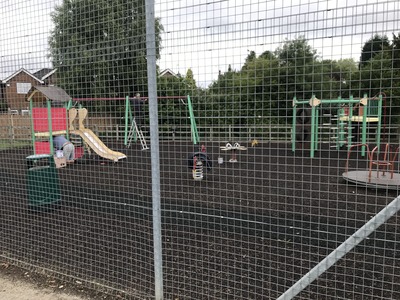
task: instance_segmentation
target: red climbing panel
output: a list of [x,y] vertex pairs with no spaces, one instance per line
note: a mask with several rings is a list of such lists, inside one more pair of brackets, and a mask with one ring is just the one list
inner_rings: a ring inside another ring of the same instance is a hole
[[[49,132],[48,119],[48,112],[47,108],[33,108],[32,112],[33,124],[35,132]],[[52,131],[61,131],[67,129],[67,113],[66,108],[51,108],[52,127]]]

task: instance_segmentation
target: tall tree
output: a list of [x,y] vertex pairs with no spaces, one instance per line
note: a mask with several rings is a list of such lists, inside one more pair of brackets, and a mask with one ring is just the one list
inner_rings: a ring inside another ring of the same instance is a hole
[[[279,48],[274,52],[279,60],[279,70],[278,68],[280,86],[279,90],[280,98],[279,109],[291,108],[291,100],[295,96],[301,99],[310,97],[310,93],[316,93],[322,91],[321,84],[324,81],[320,78],[322,65],[317,62],[316,50],[312,48],[304,37],[299,37],[293,40],[286,40],[282,47]],[[323,95],[317,95],[317,97],[321,97]],[[288,113],[283,111],[283,114]]]
[[185,81],[187,85],[193,93],[194,89],[195,91],[197,87],[196,84],[196,80],[195,82],[193,71],[189,68],[187,71],[185,78]]
[[400,77],[400,70],[398,66],[399,60],[397,49],[398,47],[398,37],[393,34],[393,40],[388,51],[381,51],[376,54],[362,66],[358,73],[358,76],[355,76],[352,88],[354,89],[353,95],[362,96],[365,92],[370,98],[381,94],[384,99],[384,103],[385,124],[398,124],[400,119],[400,86],[397,79]]
[[393,68],[398,69],[400,69],[400,33],[398,34],[393,34],[392,45],[391,43],[392,48],[393,66]]
[[316,58],[316,51],[310,46],[305,38],[301,36],[301,37],[297,38],[293,40],[286,40],[282,47],[278,48],[275,52],[277,56],[280,60],[282,65],[288,65],[303,66],[308,64],[312,64]]
[[[62,4],[58,6],[52,16],[55,27],[49,39],[50,54],[54,67],[58,69],[58,84],[74,96],[107,96],[111,97],[131,95],[137,92],[146,95],[147,89],[146,46],[145,29],[145,0],[64,0]],[[156,37],[157,55],[159,56],[162,26],[157,18],[156,23]]]
[[366,65],[368,61],[374,57],[377,54],[384,50],[388,50],[390,48],[390,44],[387,36],[381,36],[377,34],[376,34],[365,43],[362,49],[360,60],[360,68]]
[[242,69],[246,69],[248,65],[249,64],[256,59],[257,56],[256,55],[255,51],[250,51],[248,50],[249,53],[248,54],[245,60],[245,62],[242,68]]
[[[324,95],[329,98],[334,98],[340,96],[347,98],[349,96],[351,85],[351,81],[358,72],[358,65],[353,58],[347,58],[343,59],[339,59],[338,61],[332,60],[324,60],[321,62],[322,66],[322,73],[324,80],[322,86],[324,91]],[[329,94],[328,91],[332,91]]]

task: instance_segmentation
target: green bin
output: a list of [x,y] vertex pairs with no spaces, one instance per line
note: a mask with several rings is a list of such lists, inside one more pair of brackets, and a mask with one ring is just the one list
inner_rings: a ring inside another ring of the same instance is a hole
[[59,179],[53,156],[46,154],[39,155],[32,155],[27,157],[27,184],[29,201],[28,204],[32,207],[40,207],[50,205],[58,202],[61,198]]

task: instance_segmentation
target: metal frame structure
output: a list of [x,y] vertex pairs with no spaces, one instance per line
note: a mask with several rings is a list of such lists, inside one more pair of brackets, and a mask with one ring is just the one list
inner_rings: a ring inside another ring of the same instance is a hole
[[[319,112],[318,108],[325,104],[330,104],[348,105],[348,115],[346,115],[343,107],[338,108],[337,143],[340,148],[346,143],[349,148],[352,144],[352,122],[362,122],[362,138],[361,143],[366,145],[367,135],[367,124],[371,122],[377,122],[376,138],[376,142],[379,147],[381,140],[382,100],[382,95],[379,95],[377,110],[376,114],[374,114],[377,118],[370,118],[368,106],[370,102],[375,100],[368,99],[367,94],[361,99],[354,99],[352,96],[348,99],[343,99],[339,97],[338,99],[328,99],[320,100],[313,95],[310,100],[297,100],[295,96],[293,100],[292,129],[292,151],[296,151],[296,110],[300,104],[304,106],[308,104],[311,108],[311,130],[310,153],[312,159],[315,155],[315,151],[318,150],[319,136]],[[353,104],[358,104],[364,107],[362,116],[353,116]],[[347,128],[347,140],[345,143],[345,125]],[[362,156],[365,156],[365,146],[362,146]],[[347,127],[345,124],[347,121]]]

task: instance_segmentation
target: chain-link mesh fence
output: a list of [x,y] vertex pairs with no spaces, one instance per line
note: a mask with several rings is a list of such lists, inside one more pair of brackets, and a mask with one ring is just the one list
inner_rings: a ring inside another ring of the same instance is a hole
[[0,260],[114,295],[118,299],[399,299],[400,295],[398,192],[400,184],[399,158],[400,44],[400,2],[388,0],[326,1],[241,1],[49,0],[27,1],[2,1],[0,28],[0,183]]

